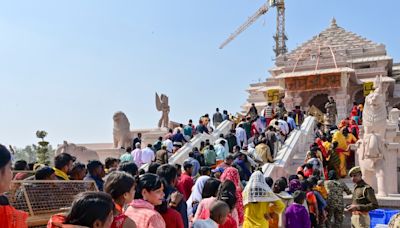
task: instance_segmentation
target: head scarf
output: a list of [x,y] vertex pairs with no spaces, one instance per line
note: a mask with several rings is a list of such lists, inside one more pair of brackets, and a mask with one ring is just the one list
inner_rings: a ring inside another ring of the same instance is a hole
[[339,129],[341,129],[345,127],[346,127],[347,123],[346,124],[346,120],[342,119],[344,120],[341,120],[338,126]]
[[354,106],[351,112],[351,116],[350,114],[351,117],[359,115],[358,114],[357,106]]
[[289,184],[289,193],[292,194],[296,191],[299,190],[301,190],[301,185],[300,180],[296,179],[294,179],[290,181]]
[[319,138],[317,138],[315,142],[317,143],[318,147],[322,154],[325,159],[327,157],[327,153],[326,149],[323,145],[323,143],[321,139]]
[[191,216],[193,213],[193,205],[192,205],[194,201],[200,202],[202,199],[202,194],[205,183],[210,177],[208,176],[201,176],[196,180],[195,184],[192,189],[192,192],[188,200],[187,201],[187,210],[188,216]]
[[235,184],[236,188],[236,189],[240,189],[240,178],[239,173],[237,169],[233,167],[228,167],[224,172],[221,177],[221,181],[228,180],[232,181]]
[[259,171],[256,171],[251,175],[250,179],[245,188],[243,192],[243,204],[246,205],[250,203],[257,202],[273,202],[279,200],[279,198],[273,193],[271,189],[265,181],[264,175]]
[[352,119],[350,125],[350,129],[353,130],[351,129],[356,129],[357,137],[359,134],[359,129],[358,125],[354,119]]
[[240,178],[239,173],[237,169],[233,167],[228,167],[221,176],[220,178],[221,182],[224,182],[225,180],[229,180],[233,182],[236,188],[236,195],[237,199],[236,208],[238,213],[239,221],[239,225],[243,223],[244,219],[244,210],[243,203],[242,190],[240,186]]

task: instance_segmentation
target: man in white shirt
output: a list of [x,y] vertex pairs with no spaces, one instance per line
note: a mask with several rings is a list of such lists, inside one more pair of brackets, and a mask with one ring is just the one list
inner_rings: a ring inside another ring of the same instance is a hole
[[247,139],[246,132],[242,125],[243,124],[239,124],[237,128],[235,129],[236,133],[236,135],[238,146],[242,147],[241,148],[245,145],[247,145]]
[[142,150],[142,163],[147,164],[148,164],[155,160],[155,154],[153,150],[151,149],[152,145],[150,144],[148,144],[147,147]]
[[169,138],[167,138],[167,139],[163,141],[163,146],[164,144],[167,148],[167,151],[170,153],[174,152],[173,151],[173,143],[171,139]]
[[284,135],[285,137],[289,132],[289,126],[287,122],[282,119],[278,119],[278,121],[280,128],[281,131]]
[[270,101],[267,106],[262,110],[261,115],[262,116],[266,118],[267,120],[267,125],[269,125],[269,123],[272,119],[274,114],[274,110],[273,109],[272,104]]
[[221,141],[225,141],[225,149],[228,153],[229,152],[229,148],[228,141],[225,139],[223,134],[220,134],[218,139],[216,140],[214,144],[216,145],[220,144]]
[[222,163],[228,155],[228,151],[226,151],[225,145],[226,141],[224,140],[220,140],[218,145],[217,143],[214,147],[216,153],[216,157],[217,161],[221,161],[216,164]]
[[142,162],[142,154],[141,145],[138,141],[135,145],[135,150],[132,151],[131,154],[133,158],[134,163],[138,166],[139,169],[143,163]]

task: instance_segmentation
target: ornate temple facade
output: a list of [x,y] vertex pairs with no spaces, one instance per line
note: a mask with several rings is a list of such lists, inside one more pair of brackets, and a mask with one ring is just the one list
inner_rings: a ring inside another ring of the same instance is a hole
[[304,43],[289,53],[278,57],[273,68],[269,70],[270,75],[265,82],[253,84],[247,89],[249,96],[246,103],[241,107],[247,111],[252,102],[260,109],[267,105],[269,101],[275,102],[282,97],[287,110],[291,110],[298,105],[306,111],[313,105],[325,113],[324,105],[328,101],[328,97],[332,97],[336,100],[339,119],[346,117],[350,111],[354,101],[358,103],[364,103],[364,98],[372,88],[372,84],[377,75],[382,75],[386,97],[388,107],[398,107],[400,103],[400,84],[395,83],[400,77],[400,64],[393,64],[393,59],[387,55],[385,45],[376,43],[344,29],[338,26],[334,18],[329,27],[310,40]]

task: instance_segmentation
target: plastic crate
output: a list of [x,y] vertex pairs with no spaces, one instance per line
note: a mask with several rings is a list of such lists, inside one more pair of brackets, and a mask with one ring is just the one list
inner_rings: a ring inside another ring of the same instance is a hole
[[389,223],[391,218],[398,213],[400,213],[400,210],[390,209],[383,209],[385,212],[385,223],[383,224],[387,224]]
[[369,212],[370,218],[370,228],[375,228],[376,225],[381,224],[385,224],[385,218],[386,218],[385,214],[385,210],[381,209],[377,209]]

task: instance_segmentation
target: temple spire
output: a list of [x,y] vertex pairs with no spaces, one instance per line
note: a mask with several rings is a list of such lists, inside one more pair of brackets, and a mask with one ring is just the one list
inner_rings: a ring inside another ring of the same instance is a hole
[[337,28],[338,27],[336,21],[335,17],[333,17],[331,21],[331,26],[330,24],[331,28]]

